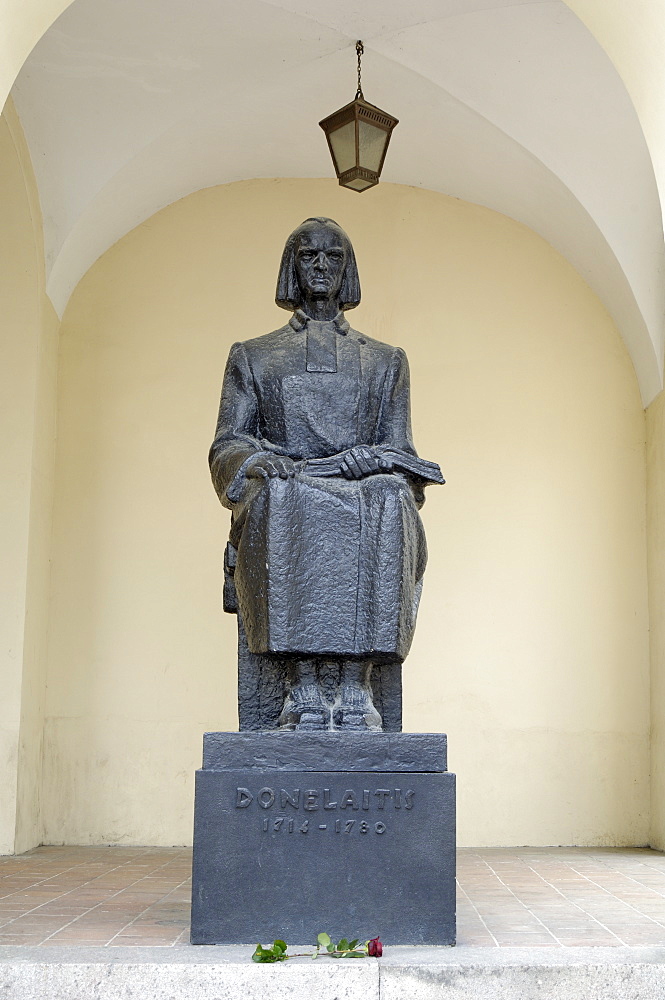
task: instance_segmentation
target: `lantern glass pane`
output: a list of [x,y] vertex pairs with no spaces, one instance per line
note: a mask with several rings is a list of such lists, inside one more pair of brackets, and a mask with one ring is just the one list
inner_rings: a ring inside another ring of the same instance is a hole
[[355,136],[355,122],[352,121],[329,133],[329,139],[335,161],[338,175],[350,169],[356,165]]
[[378,173],[381,163],[382,156],[389,137],[387,132],[361,120],[359,124],[359,165]]
[[356,179],[345,182],[344,185],[345,186],[352,189],[357,191],[361,191],[369,187],[373,186],[373,182],[362,178],[356,178]]

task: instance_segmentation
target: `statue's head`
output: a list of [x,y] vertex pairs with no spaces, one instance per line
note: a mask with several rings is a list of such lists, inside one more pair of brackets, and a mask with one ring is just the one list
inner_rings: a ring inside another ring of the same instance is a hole
[[352,309],[360,303],[360,287],[354,251],[347,235],[334,220],[322,217],[306,219],[287,239],[282,257],[277,284],[276,301],[278,306],[290,310],[299,309],[308,298],[336,300],[339,310]]

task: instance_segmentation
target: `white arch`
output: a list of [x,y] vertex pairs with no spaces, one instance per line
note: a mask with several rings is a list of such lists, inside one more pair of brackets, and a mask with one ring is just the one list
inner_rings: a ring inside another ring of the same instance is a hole
[[330,172],[325,146],[314,125],[318,118],[349,98],[353,83],[353,53],[348,28],[366,40],[365,78],[367,96],[397,113],[403,122],[395,134],[384,179],[429,187],[492,207],[529,225],[569,258],[606,303],[628,343],[646,403],[660,390],[665,335],[660,208],[649,155],[633,106],[609,59],[562,0],[534,3],[499,0],[417,0],[407,8],[396,0],[377,5],[346,0],[331,7],[311,0],[247,0],[243,5],[205,0],[193,7],[178,0],[76,0],[35,48],[17,82],[14,95],[31,147],[44,210],[49,294],[61,311],[73,287],[94,259],[126,231],[164,205],[200,187],[250,176],[324,176]]

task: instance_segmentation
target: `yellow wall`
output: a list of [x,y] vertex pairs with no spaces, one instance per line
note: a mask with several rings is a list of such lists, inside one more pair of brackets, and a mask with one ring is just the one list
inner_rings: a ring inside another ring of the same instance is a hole
[[57,363],[59,320],[49,300],[44,296],[42,300],[40,341],[38,346],[30,504],[30,524],[27,551],[27,569],[23,653],[24,661],[17,769],[17,803],[15,852],[20,853],[40,844],[42,839],[41,805],[42,755],[50,585],[50,568],[57,388]]
[[[497,555],[504,555],[499,538],[488,538],[481,522],[478,538],[472,538],[479,552],[477,573],[484,564],[479,561],[486,550],[495,562],[489,581],[486,578],[478,588],[483,605],[476,604],[479,613],[490,605],[491,585],[497,590],[496,566],[503,567],[499,572],[526,587],[519,572],[519,552],[527,553],[528,546],[522,539],[531,538],[556,505],[553,497],[561,498],[579,479],[574,472],[588,465],[594,489],[586,491],[581,504],[579,496],[574,498],[576,531],[561,531],[565,511],[561,510],[559,533],[565,543],[560,553],[548,552],[559,572],[535,574],[542,585],[548,585],[564,606],[560,609],[555,600],[529,619],[519,613],[519,601],[515,600],[513,620],[509,614],[510,594],[500,593],[496,609],[491,609],[502,644],[490,650],[478,650],[479,656],[470,652],[460,658],[460,671],[465,671],[469,692],[479,689],[478,719],[484,720],[475,751],[470,732],[465,733],[466,758],[480,775],[486,759],[481,747],[487,747],[497,732],[504,733],[497,721],[499,703],[510,698],[506,683],[514,674],[519,674],[518,663],[524,665],[514,700],[517,730],[510,731],[509,747],[504,747],[499,758],[505,764],[514,748],[515,770],[521,773],[525,756],[515,732],[521,733],[523,739],[541,744],[541,755],[547,755],[546,748],[556,728],[557,712],[563,725],[559,731],[560,746],[569,748],[579,743],[593,749],[588,757],[572,748],[576,768],[583,761],[584,788],[592,786],[595,753],[601,756],[600,776],[584,815],[588,818],[600,801],[598,836],[602,840],[604,830],[625,829],[625,823],[616,818],[631,810],[635,817],[634,838],[640,840],[644,830],[644,768],[643,732],[640,720],[643,717],[644,666],[641,657],[643,626],[643,585],[639,581],[632,587],[632,599],[637,611],[632,628],[629,614],[632,581],[636,579],[633,566],[621,582],[620,570],[632,560],[642,559],[642,541],[635,536],[642,530],[642,516],[636,496],[628,495],[639,490],[639,476],[634,479],[632,489],[625,482],[617,483],[608,471],[609,455],[614,447],[620,454],[620,466],[631,466],[631,475],[639,466],[639,435],[630,374],[628,374],[627,362],[605,317],[591,295],[563,263],[532,236],[501,219],[504,236],[509,230],[520,233],[522,246],[538,245],[538,260],[528,261],[534,269],[549,253],[553,263],[545,284],[556,285],[555,272],[575,287],[574,297],[557,301],[551,320],[539,314],[535,330],[535,339],[561,343],[561,330],[557,328],[556,337],[549,337],[558,317],[570,309],[578,317],[570,324],[565,316],[565,342],[575,348],[568,360],[561,349],[560,380],[562,384],[562,397],[569,405],[569,382],[561,376],[565,362],[570,365],[577,407],[563,425],[555,430],[560,443],[578,418],[584,433],[573,435],[577,458],[571,470],[565,467],[564,449],[556,450],[561,477],[556,490],[539,505],[532,482],[517,498],[514,476],[506,491],[491,483],[489,497],[498,499],[500,512],[515,501],[513,515],[507,520],[511,528],[503,542],[509,557],[504,563],[497,562]],[[35,223],[37,211],[30,168],[11,106],[0,123],[0,220],[4,237],[9,236],[0,247],[0,306],[2,307],[3,329],[0,337],[0,410],[4,419],[0,454],[9,489],[2,490],[0,515],[0,557],[5,571],[0,581],[0,667],[3,682],[3,698],[0,699],[0,789],[3,789],[3,808],[0,810],[0,850],[10,850],[16,844],[26,846],[39,835],[38,776],[40,766],[39,731],[40,728],[42,686],[39,648],[45,633],[44,585],[47,580],[46,541],[48,537],[49,472],[44,472],[41,479],[38,471],[48,469],[48,450],[52,446],[52,409],[48,396],[52,395],[54,381],[53,354],[57,322],[38,282],[41,266],[38,227]],[[665,8],[651,0],[569,0],[569,5],[587,24],[614,61],[636,104],[653,157],[662,188],[665,165],[662,40],[665,37]],[[658,768],[663,695],[659,687],[659,672],[663,668],[657,619],[661,609],[660,594],[663,593],[657,578],[661,548],[659,546],[659,501],[653,485],[661,481],[661,442],[662,399],[649,408],[650,465],[652,477],[650,490],[650,523],[653,539],[650,575],[654,677],[653,678],[654,778],[654,835],[658,843],[665,844],[665,793],[659,794],[658,781],[665,782],[665,775]],[[6,95],[27,53],[57,14],[68,5],[66,0],[0,0],[0,94]],[[471,427],[481,429],[488,424],[487,456],[477,455],[480,468],[489,453],[489,442],[501,434],[509,436],[514,461],[507,468],[516,468],[535,444],[538,428],[545,431],[546,415],[554,412],[552,393],[544,391],[537,404],[542,407],[542,421],[531,422],[533,402],[539,397],[535,383],[528,389],[525,383],[511,396],[517,407],[526,395],[532,397],[524,410],[529,413],[522,423],[517,416],[518,434],[510,436],[507,415],[503,411],[497,429],[490,419],[488,400],[495,401],[499,388],[484,398],[469,388],[469,398],[465,398],[466,425],[457,416],[455,425],[471,435]],[[432,538],[432,511],[445,501],[431,497],[427,516],[433,553],[419,634],[411,663],[415,665],[417,656],[422,664],[424,656],[430,662],[422,644],[427,627],[428,602],[432,600],[432,578],[435,571],[446,587],[455,576],[445,564],[441,569],[434,569],[436,540]],[[215,673],[212,648],[216,651],[222,635],[229,642],[231,636],[230,621],[216,621],[213,627],[205,613],[207,633],[195,639],[195,648],[208,647],[207,660],[193,663],[197,681],[202,670],[207,679]],[[199,530],[208,539],[201,565],[207,574],[206,582],[199,587],[209,601],[209,583],[218,580],[217,565],[210,566],[210,529],[218,524],[218,512],[206,507],[206,527]],[[581,372],[574,362],[575,352],[584,344],[589,351],[594,344],[597,359],[610,353],[616,358],[614,379],[621,381],[622,391],[617,393],[606,364],[582,365]],[[69,766],[71,757],[84,756],[77,736],[67,753],[62,734],[54,741],[58,753],[62,753],[62,760],[54,762],[48,774],[57,775],[56,789],[64,787],[63,771]],[[602,566],[614,560],[609,575],[603,579],[599,595],[594,595],[588,558],[595,540],[603,559]],[[496,824],[499,830],[508,809],[500,805],[497,813],[495,800],[499,793],[499,784],[485,782],[491,792],[483,809],[487,823]],[[446,642],[454,652],[464,620],[477,648],[480,642],[474,622],[481,619],[473,611],[457,619]],[[540,649],[528,663],[525,653],[540,625],[549,624],[554,634],[544,656]],[[530,726],[529,685],[541,674],[558,690],[553,704],[547,704],[549,694],[539,698],[531,694],[533,726]],[[80,698],[87,708],[104,702],[104,689],[97,680],[83,685]],[[449,676],[449,666],[436,685],[445,685],[445,700],[466,699],[461,682]],[[496,677],[505,669],[505,690],[498,681],[487,698],[481,684],[490,661],[498,663]],[[558,788],[564,788],[568,757],[557,750],[546,760],[550,771],[558,768]],[[93,734],[102,753],[107,742],[109,752],[115,752],[120,736],[103,729]],[[380,329],[382,321],[376,303],[363,307],[364,326],[371,333],[370,322]],[[76,769],[91,768],[85,793],[94,796],[98,770],[84,759],[76,761]],[[253,299],[248,313],[251,322],[242,336],[258,332],[262,315]],[[191,719],[193,701],[208,725],[209,710],[206,699],[189,695],[187,709]],[[603,615],[611,618],[611,608],[624,609],[615,622],[612,618],[605,643],[602,642],[600,622]],[[464,478],[468,491],[473,483],[475,448],[461,456],[470,474]],[[562,652],[570,621],[576,622],[574,652],[570,656]],[[446,545],[452,544],[452,552],[446,549],[446,561],[470,541],[463,535],[461,538],[445,536]],[[585,570],[569,593],[563,582],[569,578],[572,565],[579,565],[581,559]],[[94,570],[103,562],[99,540],[85,579],[94,584]],[[198,727],[187,724],[190,735],[185,751],[195,757],[198,744]],[[80,642],[75,671],[87,672],[82,659],[89,651],[90,643]],[[280,226],[291,226],[293,201],[285,200]],[[636,515],[633,528],[617,535],[610,530],[628,522],[628,507]],[[593,322],[584,327],[576,310],[583,303],[593,314]],[[269,270],[271,282],[275,262],[265,249],[265,266],[262,265],[263,287]],[[115,784],[102,794],[107,798],[127,785],[119,779],[118,768],[113,771]],[[599,450],[593,446],[593,436],[601,434],[600,424],[606,422],[608,436]],[[527,796],[529,782],[536,769],[530,765],[521,782],[522,800]],[[113,623],[114,606],[104,607],[99,616],[109,628]],[[488,374],[479,357],[478,388],[485,390]],[[585,722],[583,708],[593,700],[600,684],[599,702]],[[223,360],[228,336],[226,326],[218,347],[217,364]],[[118,247],[109,254],[83,285],[89,286],[100,267],[108,267]],[[451,488],[441,491],[449,505],[444,513],[454,512],[457,501],[451,496]],[[448,598],[451,610],[456,611],[464,596],[457,590]],[[555,812],[566,802],[556,792],[547,798]],[[600,511],[600,519],[587,532],[582,531],[585,520],[590,523],[593,509]],[[135,694],[131,699],[137,720],[146,719],[145,707],[137,706]],[[279,212],[272,211],[274,239],[278,244],[284,232],[277,233]],[[634,680],[624,711],[621,708],[628,675]],[[460,313],[460,323],[466,331],[472,325],[473,317],[466,319],[467,307]],[[574,830],[577,822],[575,805],[563,806],[569,810],[570,828]],[[53,670],[63,670],[62,654],[56,652],[55,642]],[[195,625],[200,628],[204,616],[200,602],[196,606]],[[79,829],[85,807],[79,807],[79,815],[71,823],[71,830]],[[61,697],[55,692],[50,712],[61,709]],[[568,679],[572,677],[569,705],[562,693]],[[453,750],[453,762],[461,768],[459,754],[463,751],[458,739],[458,750]],[[299,216],[310,210],[326,210],[318,198],[313,209],[297,210]],[[632,770],[636,773],[633,798],[625,790],[631,785]],[[626,757],[620,749],[626,739],[633,750]],[[394,328],[392,312],[386,326],[388,340]],[[544,794],[536,781],[536,806],[543,806],[539,796]],[[519,545],[511,544],[520,517]],[[172,687],[164,699],[172,705],[176,701]],[[560,631],[554,628],[557,611],[562,610]],[[567,726],[579,734],[570,741],[565,735]],[[176,762],[174,749],[170,766],[180,767],[182,753]],[[585,837],[589,825],[585,819],[578,828]],[[203,380],[214,378],[213,361]],[[453,384],[449,391],[463,395],[464,389]],[[368,286],[368,259],[363,270],[366,289]],[[490,336],[496,328],[494,315],[486,335]],[[517,336],[520,324],[511,324],[511,336]],[[528,366],[528,355],[519,357],[519,366]],[[114,823],[102,818],[101,824],[110,831]],[[609,758],[602,752],[603,740],[609,744]],[[616,411],[610,409],[609,397],[614,393]],[[326,203],[337,204],[332,193],[326,195]],[[473,709],[466,703],[460,721]],[[17,780],[17,764],[21,753],[22,770]],[[121,246],[131,248],[134,233]],[[107,510],[98,513],[102,522],[111,513]],[[616,755],[618,770],[612,770],[612,754]],[[461,576],[465,580],[472,572],[468,565]],[[580,534],[584,535],[584,545],[576,550]],[[615,632],[621,632],[622,641],[614,644]],[[73,448],[73,441],[64,441],[64,450]],[[122,667],[125,675],[131,673],[131,663]],[[50,732],[59,727],[53,720],[48,723]],[[91,636],[97,623],[86,623]],[[228,672],[230,654],[227,651],[224,669]],[[210,400],[205,398],[205,411],[209,414]],[[132,302],[137,306],[139,295],[135,291]],[[555,549],[556,532],[551,540],[551,550]],[[369,252],[376,253],[370,240],[367,245]],[[450,408],[449,400],[442,400],[440,405]],[[210,289],[204,292],[209,304],[211,296]],[[575,596],[584,598],[575,608]],[[228,317],[231,311],[226,307],[221,314]],[[172,650],[172,643],[165,639],[163,644]],[[426,453],[421,429],[421,450]],[[546,542],[546,532],[541,537],[541,548]],[[40,407],[44,417],[34,418]],[[88,367],[95,368],[94,359],[89,359]],[[58,809],[49,809],[52,820]],[[502,260],[499,268],[505,270],[507,262]],[[581,456],[587,448],[588,463]],[[580,384],[588,381],[588,393]],[[94,800],[86,807],[94,812]],[[484,515],[490,503],[485,498]],[[551,669],[558,658],[559,669]],[[608,649],[605,666],[603,649]],[[403,342],[415,354],[405,337]],[[519,802],[513,796],[508,805]],[[177,206],[168,212],[183,211]],[[407,706],[412,714],[414,701]],[[121,833],[126,824],[120,819]],[[476,480],[482,474],[475,468]],[[497,219],[486,212],[486,219]],[[617,741],[615,732],[624,734]],[[615,344],[609,353],[606,345]],[[543,440],[550,441],[550,435],[545,434]],[[129,837],[139,836],[135,829]],[[519,381],[517,371],[510,372]],[[67,713],[71,709],[64,698]],[[384,187],[377,193],[384,197]],[[614,795],[617,805],[610,805]],[[60,537],[67,533],[62,526]],[[502,486],[506,487],[506,479],[502,477]],[[66,573],[66,562],[60,572]],[[574,839],[566,833],[563,839]],[[129,277],[122,275],[125,285]],[[632,631],[635,643],[628,636]],[[181,813],[178,822],[185,822]],[[155,225],[156,219],[145,225]],[[507,660],[513,665],[506,669]]]
[[331,181],[247,181],[199,192],[156,214],[110,249],[79,283],[64,317],[61,336],[56,489],[44,781],[45,842],[186,844],[191,838],[192,783],[204,729],[235,727],[235,620],[220,610],[221,557],[229,522],[209,484],[206,461],[229,344],[267,331],[287,320],[272,299],[280,253],[286,234],[308,214],[330,214],[349,230],[357,252],[365,300],[350,317],[362,331],[405,348],[411,359],[415,440],[423,457],[440,461],[449,483],[430,490],[424,516],[431,553],[418,631],[405,671],[405,729],[449,731],[451,767],[460,773],[460,842],[468,844],[644,843],[647,838],[649,697],[645,531],[644,418],[632,367],[616,330],[598,300],[568,264],[534,233],[494,212],[426,191],[387,185],[361,198],[341,190]]
[[665,851],[665,580],[665,391],[656,398],[647,411],[648,527],[649,551],[649,594],[651,661],[651,778],[652,783],[651,806],[651,845]]
[[39,204],[27,148],[13,107],[9,101],[0,120],[0,249],[0,407],[0,465],[3,480],[0,495],[0,672],[2,683],[0,707],[0,853],[25,850],[41,842],[40,794],[46,641],[49,589],[49,572],[55,420],[55,392],[58,320],[43,290],[43,256]]

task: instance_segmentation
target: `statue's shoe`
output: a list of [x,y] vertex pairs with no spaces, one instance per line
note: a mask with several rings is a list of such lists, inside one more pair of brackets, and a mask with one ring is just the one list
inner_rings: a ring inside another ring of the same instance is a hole
[[323,704],[318,687],[312,684],[301,684],[293,687],[289,693],[279,720],[279,728],[293,730],[327,730],[330,725],[330,709]]
[[334,713],[334,721],[336,729],[382,731],[382,718],[372,702],[370,692],[356,681],[341,684],[340,702],[336,707]]
[[280,716],[279,723],[279,728],[283,730],[314,731],[328,730],[330,726],[330,711],[321,707],[298,710],[291,706],[287,706]]
[[378,712],[374,708],[372,712],[365,713],[352,710],[337,709],[334,714],[334,727],[336,730],[357,731],[365,731],[382,732],[382,721]]
[[315,731],[326,730],[329,728],[330,714],[327,710],[321,709],[309,709],[302,712],[298,721],[295,725],[295,729],[299,731]]

